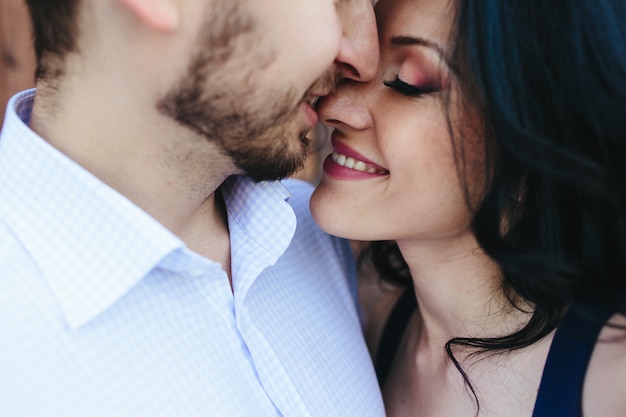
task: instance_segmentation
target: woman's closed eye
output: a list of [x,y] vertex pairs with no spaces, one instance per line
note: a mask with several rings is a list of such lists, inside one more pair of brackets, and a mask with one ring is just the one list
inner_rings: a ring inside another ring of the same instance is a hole
[[383,81],[384,85],[393,89],[399,93],[408,97],[420,97],[429,94],[435,93],[440,91],[440,86],[427,85],[419,86],[412,85],[402,80],[396,75],[395,79],[391,81]]

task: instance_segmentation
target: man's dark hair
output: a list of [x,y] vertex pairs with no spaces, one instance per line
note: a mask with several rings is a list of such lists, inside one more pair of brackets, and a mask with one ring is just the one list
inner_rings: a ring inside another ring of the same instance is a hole
[[77,50],[77,40],[78,26],[77,19],[79,4],[79,0],[26,0],[30,13],[32,24],[34,47],[36,58],[36,71],[35,76],[37,80],[46,79],[55,79],[63,73],[63,59],[67,53]]

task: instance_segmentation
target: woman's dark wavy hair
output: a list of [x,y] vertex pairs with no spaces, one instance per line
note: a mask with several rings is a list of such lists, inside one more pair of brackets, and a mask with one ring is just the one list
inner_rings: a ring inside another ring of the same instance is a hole
[[[449,341],[446,350],[477,399],[469,380],[452,353],[452,346],[474,347],[480,353],[519,349],[540,340],[557,326],[566,307],[578,299],[591,299],[626,315],[626,2],[622,0],[524,0],[458,0],[449,58],[469,107],[479,110],[485,128],[486,180],[484,198],[474,207],[473,230],[480,246],[502,268],[504,294],[514,303],[515,297],[521,297],[535,306],[532,317],[524,328],[513,334],[490,339],[456,338]],[[373,260],[384,278],[403,286],[412,285],[397,247],[392,242],[374,242],[370,248]],[[452,134],[456,150],[462,149],[461,136]],[[458,158],[459,175],[463,178],[464,157],[463,153]]]
[[36,79],[56,79],[62,72],[62,59],[67,53],[75,51],[77,47],[78,23],[77,18],[80,0],[26,0],[27,5],[30,13],[32,25],[34,47],[36,59]]

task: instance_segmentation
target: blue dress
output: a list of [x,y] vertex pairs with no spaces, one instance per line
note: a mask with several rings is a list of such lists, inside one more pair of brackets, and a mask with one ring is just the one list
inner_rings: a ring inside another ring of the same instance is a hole
[[[563,318],[555,333],[545,365],[532,417],[582,417],[582,396],[586,370],[599,334],[606,322],[614,313],[596,304],[588,302],[576,302],[569,309]],[[394,307],[385,325],[375,362],[378,379],[381,386],[387,375],[409,320],[417,306],[414,291],[406,290]]]

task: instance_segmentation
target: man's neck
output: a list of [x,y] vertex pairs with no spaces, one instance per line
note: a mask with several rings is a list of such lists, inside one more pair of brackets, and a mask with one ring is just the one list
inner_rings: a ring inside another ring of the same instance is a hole
[[48,142],[148,213],[186,243],[190,248],[211,259],[221,263],[228,272],[230,259],[228,229],[224,205],[221,198],[216,198],[217,189],[228,176],[237,172],[230,160],[223,155],[216,146],[159,114],[151,103],[123,93],[114,95],[107,91],[107,87],[97,83],[81,83],[89,88],[65,88],[62,94],[45,88],[38,90],[31,120],[31,128]]

